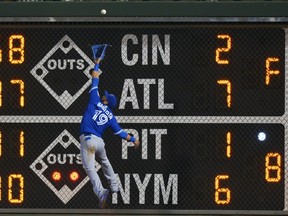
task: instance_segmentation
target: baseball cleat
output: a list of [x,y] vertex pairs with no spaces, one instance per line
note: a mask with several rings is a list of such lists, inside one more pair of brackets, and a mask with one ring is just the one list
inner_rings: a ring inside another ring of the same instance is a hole
[[109,190],[105,189],[101,192],[101,194],[99,200],[99,208],[102,209],[106,208],[106,203],[108,198],[109,192]]
[[119,189],[118,185],[114,185],[114,184],[110,186],[111,191],[110,189],[111,194],[116,193],[118,193],[120,191],[120,187]]

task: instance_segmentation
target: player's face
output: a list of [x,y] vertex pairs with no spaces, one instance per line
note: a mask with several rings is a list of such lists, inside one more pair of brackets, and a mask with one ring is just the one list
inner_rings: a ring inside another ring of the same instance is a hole
[[103,104],[108,104],[108,103],[107,99],[105,95],[104,94],[101,98]]

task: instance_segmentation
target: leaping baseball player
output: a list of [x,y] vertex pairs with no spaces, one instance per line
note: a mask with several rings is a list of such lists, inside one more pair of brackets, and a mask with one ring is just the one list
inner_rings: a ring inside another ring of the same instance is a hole
[[107,43],[102,45],[96,45],[92,46],[93,56],[95,63],[94,69],[91,74],[92,76],[92,84],[89,93],[89,102],[81,121],[80,130],[80,138],[81,148],[80,148],[82,164],[93,186],[93,191],[99,199],[99,208],[105,208],[109,193],[109,189],[104,188],[95,168],[95,155],[99,160],[104,174],[109,184],[111,193],[116,193],[120,190],[116,180],[115,174],[111,164],[106,154],[105,145],[102,136],[106,129],[110,128],[113,130],[114,134],[119,136],[123,139],[134,143],[135,148],[139,148],[140,141],[136,138],[122,129],[118,123],[112,111],[117,105],[117,100],[114,94],[110,94],[107,90],[100,100],[98,89],[99,78],[100,74],[99,70],[100,62],[104,59],[106,48],[108,47]]

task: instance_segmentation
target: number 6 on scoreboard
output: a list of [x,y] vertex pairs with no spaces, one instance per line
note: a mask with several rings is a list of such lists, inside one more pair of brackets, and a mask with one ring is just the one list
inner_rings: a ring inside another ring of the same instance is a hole
[[[217,175],[215,179],[215,202],[218,204],[229,204],[231,199],[231,192],[229,188],[221,188],[220,185],[220,181],[223,180],[223,181],[229,179],[229,175]],[[222,197],[225,195],[225,198]],[[221,193],[222,195],[222,196],[220,195]]]

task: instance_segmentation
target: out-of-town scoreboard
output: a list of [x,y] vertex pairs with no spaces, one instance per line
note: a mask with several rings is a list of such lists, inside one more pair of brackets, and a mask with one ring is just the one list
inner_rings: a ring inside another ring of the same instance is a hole
[[[24,17],[12,18],[3,17],[0,26],[0,208],[3,212],[51,209],[55,211],[63,209],[97,210],[97,199],[81,163],[79,136],[79,122],[87,104],[91,81],[89,71],[93,66],[91,45],[105,43],[112,44],[101,66],[99,93],[109,90],[118,97],[118,106],[114,113],[123,127],[141,140],[141,149],[133,151],[130,144],[109,132],[105,133],[106,150],[117,176],[121,191],[111,197],[107,208],[120,211],[133,210],[138,213],[145,209],[154,211],[171,210],[181,213],[205,210],[232,210],[239,212],[248,211],[285,213],[287,209],[287,127],[287,84],[286,79],[288,43],[287,23],[284,18],[281,23],[275,18],[251,18],[222,17],[198,18],[175,16],[166,20],[160,17],[109,16],[109,9],[107,14],[100,14],[90,17],[79,16],[51,18]],[[100,164],[95,160],[95,168],[106,185]]]

